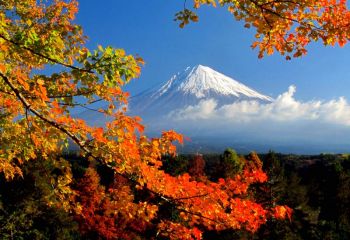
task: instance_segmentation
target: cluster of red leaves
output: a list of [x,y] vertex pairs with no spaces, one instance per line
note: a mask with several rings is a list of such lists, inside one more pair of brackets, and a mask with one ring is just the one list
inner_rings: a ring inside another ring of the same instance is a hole
[[199,178],[205,175],[204,169],[205,167],[205,160],[204,160],[202,155],[200,154],[196,154],[192,160],[191,159],[190,166],[188,172],[191,176],[191,177],[198,178]]
[[[180,235],[182,239],[200,239],[202,233],[200,229],[217,230],[244,228],[253,232],[270,217],[281,219],[291,216],[291,210],[285,206],[278,206],[272,209],[266,209],[248,196],[248,189],[251,184],[264,182],[268,179],[266,175],[261,169],[257,155],[252,155],[254,161],[247,160],[246,166],[241,175],[237,175],[233,178],[221,179],[217,182],[211,182],[202,177],[200,182],[194,181],[190,175],[186,174],[176,177],[170,176],[152,165],[145,164],[140,172],[143,176],[143,186],[139,185],[136,191],[146,191],[150,196],[146,202],[134,202],[133,193],[130,189],[130,180],[124,178],[116,177],[116,182],[107,191],[98,184],[98,176],[94,170],[89,169],[79,186],[78,202],[81,209],[76,218],[80,224],[81,231],[85,234],[95,232],[108,239],[129,236],[136,233],[140,234],[148,228],[156,228],[157,234],[173,239],[178,239]],[[160,198],[160,202],[171,203],[179,214],[177,221],[159,218],[157,205],[152,204]]]
[[75,219],[79,224],[79,228],[83,236],[92,237],[102,237],[105,239],[133,239],[137,238],[138,234],[144,232],[150,220],[154,218],[157,206],[147,204],[146,202],[135,203],[127,180],[121,177],[116,177],[113,185],[107,189],[100,184],[100,179],[97,173],[93,168],[89,168],[77,186],[76,210]]
[[[338,43],[341,47],[348,42],[350,38],[350,12],[348,8],[348,4],[346,0],[300,0],[296,1],[274,0],[243,0],[239,1],[235,0],[193,0],[194,4],[194,8],[198,8],[203,4],[215,6],[218,4],[227,7],[228,11],[233,14],[236,20],[244,22],[244,27],[249,28],[255,28],[256,32],[252,48],[259,48],[259,58],[262,58],[265,54],[270,55],[276,51],[283,55],[286,55],[286,59],[290,61],[291,57],[300,57],[307,53],[306,46],[313,41],[321,41],[326,45],[333,45]],[[176,15],[181,27],[189,23],[189,20],[198,21],[197,15],[189,9],[185,9]]]

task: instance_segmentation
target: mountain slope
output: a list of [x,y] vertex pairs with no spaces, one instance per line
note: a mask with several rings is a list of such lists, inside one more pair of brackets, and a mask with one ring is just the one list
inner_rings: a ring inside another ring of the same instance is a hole
[[144,92],[132,98],[129,104],[129,109],[132,114],[139,115],[146,118],[149,115],[163,115],[175,110],[189,106],[197,105],[201,100],[214,99],[219,106],[230,104],[236,101],[249,100],[255,100],[261,102],[271,102],[273,99],[258,92],[229,77],[226,76],[208,67],[200,65],[191,68],[189,67],[182,72],[175,75],[169,80],[159,86]]

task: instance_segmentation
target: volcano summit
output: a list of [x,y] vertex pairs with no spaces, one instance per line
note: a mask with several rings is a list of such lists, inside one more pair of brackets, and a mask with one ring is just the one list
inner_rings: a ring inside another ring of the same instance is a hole
[[215,100],[218,107],[238,101],[248,100],[249,101],[254,100],[260,102],[270,103],[273,99],[254,90],[235,80],[208,67],[200,65],[193,67],[188,67],[183,71],[175,75],[169,80],[153,88],[143,92],[131,98],[129,105],[129,109],[133,115],[140,115],[141,117],[145,117],[159,115],[163,116],[172,111],[190,106],[198,105],[200,101],[211,99]]

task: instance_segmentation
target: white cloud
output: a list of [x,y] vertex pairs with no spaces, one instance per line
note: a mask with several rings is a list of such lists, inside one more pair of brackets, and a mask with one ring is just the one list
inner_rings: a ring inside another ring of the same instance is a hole
[[295,98],[296,86],[290,86],[287,92],[280,95],[271,103],[263,103],[256,101],[243,101],[221,106],[213,99],[203,100],[197,105],[174,111],[164,119],[160,119],[155,125],[160,129],[173,129],[191,138],[197,139],[199,144],[201,139],[207,141],[209,146],[215,145],[236,147],[237,146],[245,146],[249,150],[267,151],[269,149],[273,149],[277,151],[307,153],[312,153],[328,151],[331,152],[348,152],[350,149],[350,103],[343,97],[328,101],[300,101]]
[[218,107],[217,102],[213,99],[203,100],[197,105],[193,106],[189,106],[183,109],[173,111],[170,117],[176,121],[201,120],[215,120],[225,121],[228,123],[255,123],[268,121],[280,123],[294,123],[302,121],[333,124],[341,125],[350,127],[350,105],[345,98],[341,97],[339,99],[328,101],[310,101],[304,102],[296,100],[294,96],[296,90],[296,86],[290,86],[287,92],[280,95],[271,103],[261,103],[257,101],[242,101],[231,104]]

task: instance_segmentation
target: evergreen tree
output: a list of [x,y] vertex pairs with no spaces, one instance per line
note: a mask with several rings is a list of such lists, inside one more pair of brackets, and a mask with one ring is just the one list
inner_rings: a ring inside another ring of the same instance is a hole
[[238,174],[239,173],[241,173],[244,166],[244,160],[240,157],[237,154],[234,149],[229,148],[228,147],[220,157],[220,165],[219,169],[221,173],[221,177],[227,178],[231,178]]

